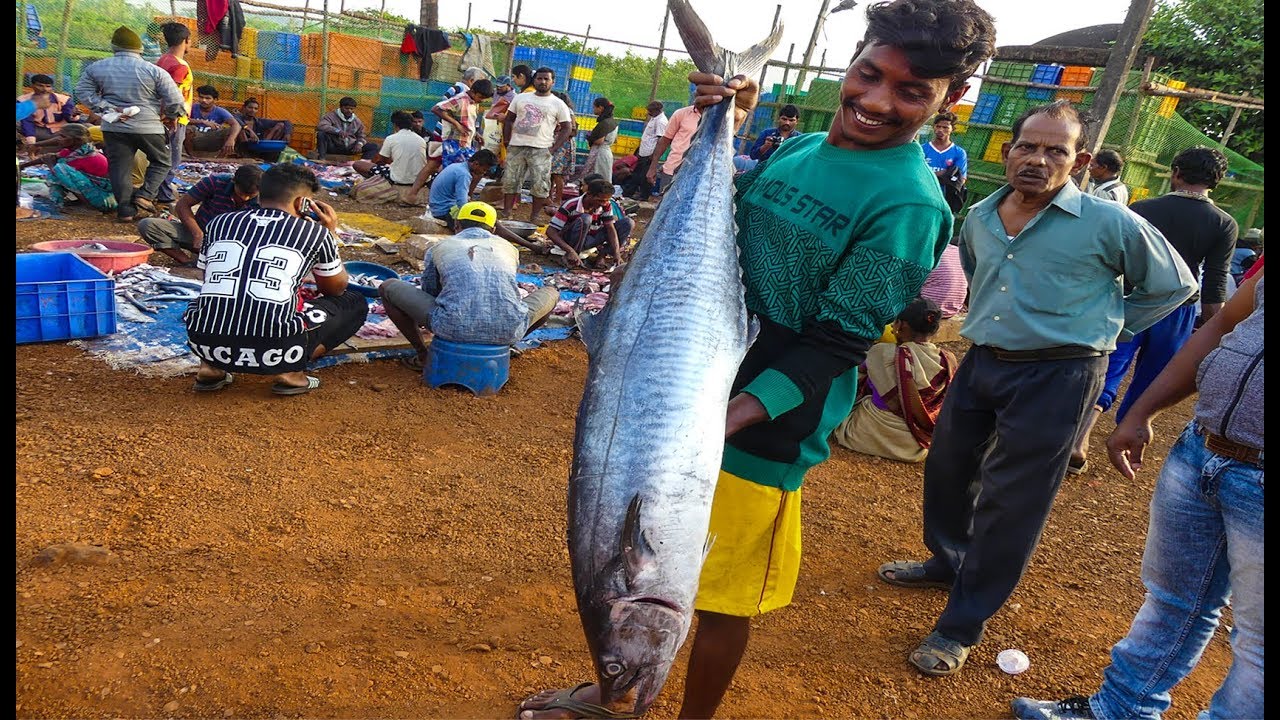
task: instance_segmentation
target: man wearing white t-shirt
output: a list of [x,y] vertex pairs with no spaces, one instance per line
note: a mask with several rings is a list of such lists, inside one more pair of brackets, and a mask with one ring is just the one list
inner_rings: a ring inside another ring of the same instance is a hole
[[391,116],[391,122],[396,131],[386,139],[374,159],[369,161],[360,160],[353,164],[353,169],[365,176],[380,175],[394,186],[411,186],[426,163],[426,140],[413,131],[413,119],[408,111],[394,111]]
[[542,210],[550,193],[551,155],[573,136],[574,130],[569,109],[560,99],[550,93],[555,76],[551,68],[541,67],[534,72],[534,92],[518,94],[512,101],[503,124],[503,141],[507,148],[507,165],[504,175],[504,218],[511,218],[517,194],[525,180],[530,181],[533,200],[530,221],[537,223],[542,217]]
[[653,101],[646,107],[648,118],[643,130],[637,154],[638,161],[634,169],[623,186],[623,196],[646,201],[652,192],[652,184],[647,178],[648,169],[655,158],[655,151],[658,141],[666,131],[669,122],[661,102]]

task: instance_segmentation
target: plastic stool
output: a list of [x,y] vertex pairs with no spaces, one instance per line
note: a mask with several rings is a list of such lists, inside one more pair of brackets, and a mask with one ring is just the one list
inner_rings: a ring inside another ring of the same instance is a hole
[[508,381],[511,347],[506,345],[468,344],[448,341],[436,336],[430,344],[423,372],[423,382],[434,389],[447,384],[459,385],[468,389],[478,396],[495,395]]

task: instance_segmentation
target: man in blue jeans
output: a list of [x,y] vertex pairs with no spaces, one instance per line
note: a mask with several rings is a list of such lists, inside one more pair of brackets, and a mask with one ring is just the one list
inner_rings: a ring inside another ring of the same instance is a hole
[[1113,647],[1100,689],[1090,697],[1076,696],[1058,702],[1016,697],[1011,706],[1017,718],[1043,720],[1158,718],[1170,707],[1169,690],[1190,673],[1216,630],[1223,606],[1231,599],[1235,626],[1230,633],[1233,665],[1201,718],[1264,718],[1264,580],[1263,357],[1264,292],[1262,271],[1253,277],[1187,342],[1138,400],[1106,442],[1111,462],[1129,481],[1133,479],[1153,434],[1151,419],[1199,390],[1193,420],[1170,450],[1152,497],[1148,537],[1142,565],[1142,579],[1148,593],[1127,636]]
[[1181,151],[1171,163],[1171,192],[1159,197],[1136,202],[1128,207],[1160,231],[1195,275],[1203,268],[1200,292],[1160,321],[1126,342],[1117,342],[1115,351],[1109,356],[1105,385],[1077,440],[1068,465],[1068,473],[1080,474],[1086,471],[1090,434],[1099,417],[1108,410],[1117,398],[1120,384],[1132,364],[1134,368],[1133,378],[1116,416],[1117,422],[1122,421],[1130,407],[1189,338],[1195,326],[1198,303],[1206,320],[1221,308],[1228,295],[1228,275],[1238,227],[1234,219],[1214,204],[1209,195],[1226,174],[1228,163],[1225,154],[1214,148],[1196,146]]

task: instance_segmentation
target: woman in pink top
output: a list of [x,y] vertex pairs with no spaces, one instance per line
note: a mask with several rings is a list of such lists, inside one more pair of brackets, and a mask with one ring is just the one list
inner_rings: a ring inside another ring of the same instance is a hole
[[108,163],[106,157],[90,140],[87,126],[73,123],[63,126],[56,135],[47,142],[54,147],[62,148],[55,153],[49,153],[25,164],[30,165],[44,163],[50,166],[49,188],[51,200],[60,207],[73,195],[83,199],[96,209],[106,212],[116,209],[116,202],[108,175]]

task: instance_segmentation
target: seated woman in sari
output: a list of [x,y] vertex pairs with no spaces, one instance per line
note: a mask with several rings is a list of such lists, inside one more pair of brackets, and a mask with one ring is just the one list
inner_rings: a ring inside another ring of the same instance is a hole
[[904,462],[920,462],[925,458],[946,391],[958,365],[955,355],[929,341],[939,330],[942,312],[933,300],[917,298],[902,311],[892,326],[898,343],[878,343],[871,348],[859,372],[858,398],[851,413],[833,432],[835,440],[844,447],[859,452]]
[[51,166],[48,182],[52,202],[60,207],[69,200],[68,195],[72,194],[83,199],[94,208],[106,212],[116,209],[116,202],[108,175],[108,162],[104,154],[91,142],[87,125],[71,123],[64,125],[52,138],[37,144],[60,149],[55,153],[50,153],[23,164],[25,166],[42,163]]

